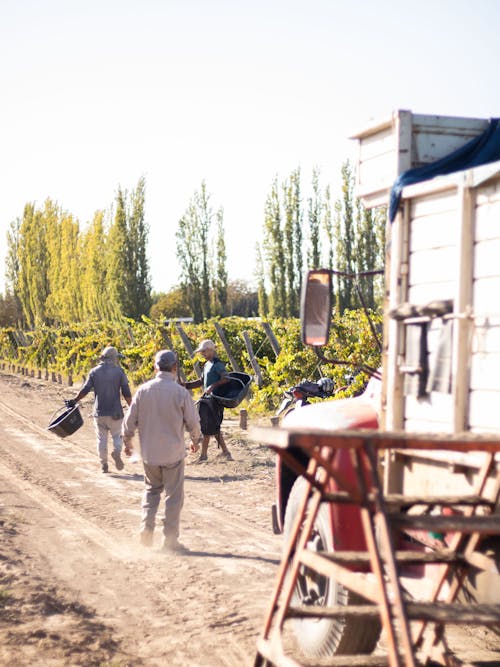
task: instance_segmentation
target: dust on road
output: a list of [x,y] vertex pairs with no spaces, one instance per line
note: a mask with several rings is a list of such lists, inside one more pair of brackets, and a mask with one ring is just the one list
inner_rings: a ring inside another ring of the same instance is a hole
[[215,444],[211,444],[208,463],[186,466],[185,504],[181,519],[181,540],[191,550],[187,556],[167,555],[159,551],[161,530],[157,529],[157,545],[150,551],[139,545],[137,539],[143,481],[141,464],[126,463],[125,471],[102,475],[96,454],[90,413],[91,399],[84,401],[84,427],[64,441],[45,431],[51,414],[73,390],[58,385],[4,374],[0,376],[1,395],[0,402],[0,664],[31,665],[161,665],[205,667],[250,665],[279,560],[281,541],[270,530],[270,510],[274,481],[273,456],[266,448],[247,442],[234,420],[226,422],[225,433],[235,461],[227,462],[217,458]]

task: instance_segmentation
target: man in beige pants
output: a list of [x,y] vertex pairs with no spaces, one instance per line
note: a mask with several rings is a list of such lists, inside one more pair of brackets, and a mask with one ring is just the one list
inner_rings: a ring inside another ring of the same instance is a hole
[[142,501],[141,544],[152,547],[156,516],[163,490],[166,494],[163,527],[163,549],[167,551],[181,552],[186,549],[178,542],[180,515],[184,498],[184,461],[186,454],[184,439],[184,427],[189,431],[191,438],[191,451],[196,452],[201,434],[198,413],[189,392],[177,383],[177,355],[172,350],[162,350],[155,355],[156,377],[140,387],[134,397],[123,421],[122,431],[126,454],[130,455],[132,450],[131,439],[138,429],[141,455],[144,467],[145,489]]

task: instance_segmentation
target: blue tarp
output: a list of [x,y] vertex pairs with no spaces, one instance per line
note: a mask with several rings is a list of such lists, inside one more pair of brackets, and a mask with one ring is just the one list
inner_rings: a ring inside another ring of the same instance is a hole
[[492,118],[486,131],[460,148],[446,156],[432,163],[405,171],[395,181],[390,193],[389,214],[390,223],[394,221],[399,205],[402,191],[404,187],[418,182],[429,180],[437,176],[443,175],[500,160],[500,118]]

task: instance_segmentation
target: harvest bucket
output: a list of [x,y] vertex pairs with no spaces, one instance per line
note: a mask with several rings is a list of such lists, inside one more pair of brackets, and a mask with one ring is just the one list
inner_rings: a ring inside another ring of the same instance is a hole
[[83,419],[77,404],[73,407],[64,407],[59,409],[52,417],[47,429],[58,436],[63,438],[76,432],[83,424]]
[[248,392],[252,380],[251,376],[245,373],[237,372],[229,372],[226,377],[229,378],[229,382],[219,386],[212,392],[212,396],[224,407],[233,408],[237,407],[245,397]]

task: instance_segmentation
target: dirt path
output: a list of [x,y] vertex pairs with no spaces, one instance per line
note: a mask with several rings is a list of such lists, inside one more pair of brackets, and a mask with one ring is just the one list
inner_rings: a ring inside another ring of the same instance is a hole
[[[102,475],[94,450],[94,438],[90,418],[73,437],[62,440],[45,431],[51,412],[73,391],[59,386],[5,375],[0,378],[1,393],[0,410],[0,664],[87,665],[154,665],[233,666],[250,664],[279,557],[280,540],[270,533],[270,507],[273,485],[272,455],[265,449],[245,442],[234,423],[227,426],[234,462],[215,461],[215,448],[210,451],[212,462],[186,467],[186,501],[182,516],[182,540],[191,551],[188,556],[170,556],[138,546],[137,540],[143,479],[140,464],[127,464],[123,472]],[[86,418],[91,404],[86,401],[83,413]]]
[[[234,421],[225,421],[225,433],[235,460],[231,463],[216,458],[216,449],[212,443],[207,464],[189,464],[186,469],[186,498],[181,521],[181,539],[191,552],[185,556],[167,556],[159,551],[160,530],[156,531],[158,543],[151,551],[140,546],[137,539],[143,483],[141,463],[126,463],[125,471],[102,475],[97,459],[90,413],[91,399],[84,401],[84,425],[73,437],[62,440],[46,431],[51,413],[76,392],[57,384],[0,373],[0,665],[57,667],[76,665],[103,667],[151,666],[188,667],[243,667],[253,665],[256,638],[260,632],[280,557],[281,539],[271,533],[270,508],[274,491],[274,459],[268,449],[250,442]],[[482,628],[454,628],[451,634],[454,649],[464,658],[489,667],[500,667],[500,641]]]

